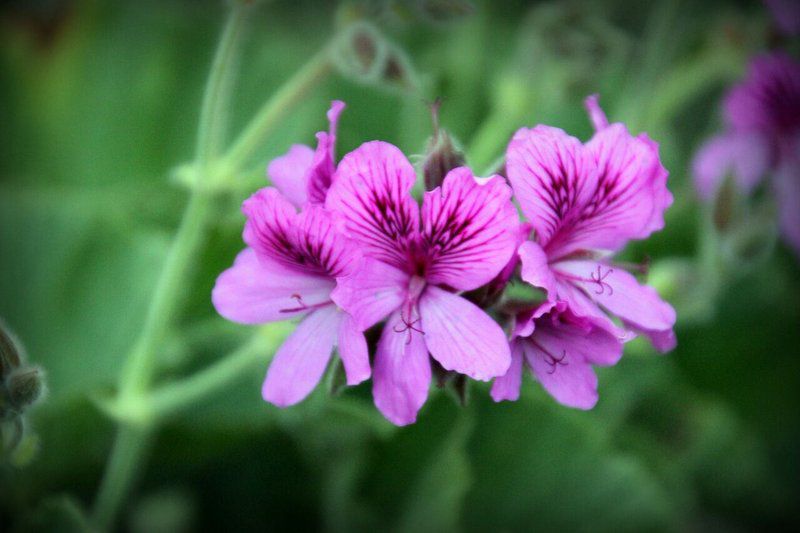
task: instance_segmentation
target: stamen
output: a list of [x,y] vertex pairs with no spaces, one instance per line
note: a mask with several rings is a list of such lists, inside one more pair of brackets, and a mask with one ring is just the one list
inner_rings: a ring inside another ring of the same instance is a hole
[[[393,332],[400,333],[409,332],[405,344],[407,345],[411,343],[413,332],[419,333],[423,335],[426,333],[422,330],[414,325],[422,321],[419,317],[410,321],[406,318],[403,308],[400,312],[400,317],[403,324],[396,324],[393,328]],[[413,314],[413,308],[409,310],[409,314]]]
[[331,301],[326,301],[318,304],[308,305],[303,301],[300,294],[294,293],[290,297],[298,302],[298,307],[290,308],[279,309],[279,313],[292,313],[305,311],[317,309],[331,304]]
[[613,269],[609,268],[607,271],[603,272],[600,264],[598,264],[596,272],[592,272],[590,276],[593,282],[597,284],[597,290],[594,291],[598,295],[603,295],[607,287],[608,291],[609,296],[613,295],[613,287],[607,282],[605,280],[612,272],[613,274]]
[[531,341],[534,345],[545,354],[545,361],[550,367],[547,374],[551,375],[554,374],[558,366],[568,366],[568,362],[565,361],[567,355],[566,350],[562,350],[562,353],[560,357],[556,357],[546,349],[540,344],[532,340]]

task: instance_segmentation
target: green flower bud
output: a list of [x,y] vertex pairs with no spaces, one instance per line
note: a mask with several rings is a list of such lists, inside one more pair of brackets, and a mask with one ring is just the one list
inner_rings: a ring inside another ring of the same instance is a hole
[[42,370],[37,367],[29,367],[15,370],[6,381],[6,389],[9,402],[17,411],[21,411],[33,404],[43,396],[45,389],[44,379]]
[[438,113],[441,102],[437,100],[431,107],[434,131],[433,136],[429,139],[424,160],[422,165],[425,187],[428,191],[435,189],[441,185],[447,173],[454,168],[465,165],[465,158],[462,152],[456,148],[449,134],[439,127]]

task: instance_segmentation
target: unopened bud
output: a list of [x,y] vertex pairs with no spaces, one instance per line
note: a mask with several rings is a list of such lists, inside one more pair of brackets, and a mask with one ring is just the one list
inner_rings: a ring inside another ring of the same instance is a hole
[[363,83],[386,86],[407,91],[416,89],[417,83],[416,76],[408,58],[398,47],[391,43],[372,25],[362,21],[353,23],[344,31],[334,47],[332,57],[334,63],[342,75]]
[[422,164],[425,188],[429,191],[441,186],[447,173],[452,169],[465,165],[465,159],[463,153],[456,148],[449,134],[439,127],[438,116],[440,101],[437,100],[431,107],[434,129],[433,136],[429,139],[425,157]]
[[0,319],[0,381],[7,376],[15,369],[20,366],[22,357],[22,349],[20,344]]
[[33,404],[42,397],[45,389],[43,373],[38,367],[29,367],[14,371],[8,378],[6,382],[6,386],[9,402],[17,411],[21,411]]

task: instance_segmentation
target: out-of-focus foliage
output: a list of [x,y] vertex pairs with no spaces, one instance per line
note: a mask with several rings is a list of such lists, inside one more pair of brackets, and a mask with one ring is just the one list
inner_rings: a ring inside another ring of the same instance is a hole
[[[653,259],[657,281],[687,318],[678,324],[678,350],[660,358],[636,340],[617,367],[600,371],[601,400],[595,410],[581,413],[559,406],[527,377],[520,402],[495,405],[484,385],[473,385],[464,409],[443,391],[434,393],[415,426],[394,429],[373,410],[367,384],[330,398],[323,386],[301,405],[282,411],[260,400],[261,367],[226,391],[165,424],[141,470],[139,488],[124,510],[123,523],[132,531],[304,529],[437,531],[458,530],[635,530],[797,528],[796,504],[800,496],[800,327],[800,267],[782,247],[724,287],[718,302],[706,301],[682,258],[696,254],[701,216],[689,183],[688,163],[700,140],[718,126],[717,101],[725,86],[743,71],[747,57],[767,44],[768,18],[759,2],[624,1],[532,3],[451,1],[355,2],[337,16],[364,17],[390,39],[416,87],[387,88],[337,73],[311,92],[259,152],[259,165],[218,207],[217,223],[185,286],[182,324],[187,335],[172,339],[160,357],[163,376],[205,366],[235,346],[248,332],[216,317],[208,297],[215,277],[241,248],[239,203],[262,182],[262,164],[297,142],[312,143],[331,98],[349,103],[340,123],[340,154],[376,137],[395,143],[409,154],[421,154],[432,131],[428,103],[441,96],[440,120],[480,173],[498,157],[514,128],[545,122],[586,138],[591,131],[580,102],[588,93],[599,92],[608,115],[658,139],[675,198],[664,232],[628,251],[629,260]],[[28,432],[38,437],[39,451],[24,468],[3,466],[0,474],[0,528],[81,530],[109,450],[113,428],[91,401],[111,387],[136,334],[186,197],[169,170],[191,159],[201,94],[225,2],[117,2],[55,1],[5,4],[0,15],[0,314],[25,343],[31,362],[46,368],[50,395],[28,418]],[[236,87],[231,129],[238,131],[260,104],[334,35],[334,5],[312,1],[267,3],[254,12]]]

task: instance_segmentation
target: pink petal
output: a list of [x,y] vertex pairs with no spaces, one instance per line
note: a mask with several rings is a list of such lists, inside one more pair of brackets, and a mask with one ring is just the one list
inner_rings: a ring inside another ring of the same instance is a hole
[[358,328],[354,319],[349,315],[345,313],[339,324],[338,337],[338,349],[340,357],[344,365],[348,385],[356,385],[369,378],[371,371],[367,343],[362,331]]
[[360,263],[360,255],[356,246],[344,236],[336,215],[327,211],[320,205],[310,205],[299,215],[289,201],[273,188],[266,188],[259,191],[244,202],[243,210],[248,219],[245,226],[244,239],[261,258],[280,262],[299,272],[333,277],[347,274]]
[[597,183],[590,200],[581,208],[581,215],[572,228],[562,236],[560,255],[582,249],[620,250],[630,239],[643,239],[655,231],[662,229],[664,224],[663,213],[672,202],[672,196],[666,187],[668,173],[661,164],[658,153],[658,145],[645,136],[635,137],[630,135],[624,125],[617,123],[598,131],[586,145],[586,149],[592,154],[597,166]]
[[373,393],[375,405],[388,420],[399,426],[410,424],[416,420],[417,413],[427,399],[431,377],[430,363],[423,336],[411,329],[397,333],[405,327],[399,313],[394,313],[387,322],[377,348],[374,364],[373,381]]
[[583,325],[554,321],[547,316],[538,322],[536,332],[527,340],[521,339],[527,361],[535,375],[547,392],[563,405],[583,409],[590,409],[597,403],[597,378],[590,364],[614,365],[622,355],[622,344],[610,334],[601,328]]
[[608,119],[599,104],[599,95],[594,94],[589,96],[585,99],[584,104],[589,115],[591,121],[595,130],[599,131],[609,126]]
[[291,146],[287,153],[272,160],[268,165],[267,174],[272,184],[296,207],[301,207],[307,202],[307,176],[314,157],[314,151],[306,145],[295,144]]
[[320,132],[316,135],[318,144],[306,179],[308,200],[313,203],[324,203],[335,171],[335,153],[336,133],[338,118],[345,106],[342,101],[333,101],[327,115],[329,122],[329,132]]
[[544,290],[549,301],[555,301],[558,295],[556,279],[549,265],[547,256],[543,249],[537,244],[532,241],[527,241],[521,245],[518,252],[521,262],[521,267],[520,274],[522,279],[533,286]]
[[535,228],[537,241],[551,256],[563,246],[562,239],[568,238],[570,229],[582,214],[581,210],[589,201],[594,191],[597,175],[593,158],[580,142],[559,129],[540,125],[533,129],[523,128],[516,132],[507,149],[506,169],[517,199],[524,214]]
[[247,248],[238,254],[233,266],[225,271],[218,277],[212,293],[212,301],[217,311],[224,317],[235,322],[250,324],[256,324],[286,320],[303,313],[307,312],[301,302],[307,306],[314,306],[330,300],[330,293],[334,286],[333,280],[328,278],[295,271],[278,262],[258,259],[253,249]]
[[708,201],[715,195],[718,188],[728,174],[732,173],[741,191],[747,194],[760,182],[768,167],[770,156],[770,148],[761,135],[747,134],[728,134],[714,137],[703,145],[696,155],[692,165],[696,188],[701,199]]
[[499,402],[505,400],[512,401],[516,401],[519,397],[522,379],[523,361],[523,349],[519,341],[512,341],[510,344],[511,364],[506,374],[495,379],[492,386],[490,394],[495,402]]
[[296,223],[289,233],[292,245],[295,263],[304,268],[322,272],[329,276],[334,277],[346,276],[352,273],[360,266],[362,257],[357,244],[344,236],[343,223],[337,213],[332,213],[320,205],[307,205],[305,210],[296,216]]
[[616,325],[600,307],[598,304],[587,296],[583,289],[576,285],[570,280],[559,279],[557,284],[558,290],[558,298],[565,303],[570,312],[579,317],[587,319],[592,323],[604,329],[610,333],[616,338],[622,342],[626,342],[635,338],[635,334],[627,330]]
[[478,307],[461,297],[433,286],[428,286],[418,302],[424,340],[431,354],[445,369],[465,374],[477,380],[487,381],[492,378],[506,374],[510,364],[510,351],[507,338],[500,326]]
[[603,263],[595,261],[563,261],[554,266],[559,275],[569,279],[572,284],[580,288],[590,298],[627,323],[642,331],[670,331],[675,323],[676,317],[674,309],[667,303],[662,300],[653,288],[639,284],[635,277],[623,269],[611,267]]
[[361,331],[368,329],[399,308],[405,300],[409,283],[409,276],[404,272],[379,261],[366,258],[355,272],[348,276],[337,279],[337,285],[331,296],[334,302],[340,307],[352,315]]
[[474,177],[471,171],[464,166],[449,171],[441,187],[425,193],[422,210],[423,227],[421,241],[428,257],[429,264],[426,276],[427,281],[434,284],[443,284],[461,290],[473,290],[491,281],[509,261],[515,249],[519,224],[519,217],[511,201],[511,190],[500,175],[484,179]]
[[334,306],[328,306],[313,312],[306,317],[278,350],[270,366],[262,388],[262,395],[265,400],[280,407],[284,407],[295,404],[304,399],[317,385],[329,361],[342,315]]
[[402,269],[408,269],[409,252],[418,237],[419,221],[419,208],[410,193],[416,179],[415,171],[400,150],[391,144],[379,141],[373,141],[364,144],[344,157],[338,167],[326,201],[327,207],[341,213],[345,220],[347,230],[351,237],[360,243],[365,254]]

